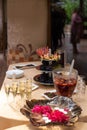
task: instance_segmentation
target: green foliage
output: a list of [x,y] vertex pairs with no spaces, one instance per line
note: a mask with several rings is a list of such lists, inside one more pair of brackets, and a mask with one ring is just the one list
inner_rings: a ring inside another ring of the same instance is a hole
[[84,22],[84,26],[87,26],[87,22]]
[[87,0],[84,0],[84,6],[83,4],[84,8],[84,16],[86,16],[87,18]]
[[71,17],[73,10],[77,7],[79,7],[79,0],[71,1],[73,0],[63,0],[64,3],[63,8],[64,8],[66,12],[67,18],[66,22],[67,24],[71,22]]

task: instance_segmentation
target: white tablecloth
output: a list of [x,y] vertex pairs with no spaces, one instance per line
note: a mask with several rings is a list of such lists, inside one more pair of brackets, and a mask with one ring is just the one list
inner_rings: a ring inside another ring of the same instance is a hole
[[[83,109],[82,113],[78,122],[76,122],[74,126],[70,127],[61,126],[45,127],[41,127],[37,128],[32,125],[27,118],[18,111],[14,109],[8,104],[6,95],[4,90],[4,86],[2,84],[2,88],[0,92],[0,130],[21,130],[19,129],[24,130],[87,130],[87,89],[85,94],[82,99],[80,96],[76,102],[81,106],[82,110]],[[41,97],[43,100],[42,94],[47,91],[53,89],[53,87],[46,86],[40,85],[39,84],[39,88],[33,91],[32,94],[32,98],[36,99],[40,99]],[[25,75],[22,79],[26,77],[32,77],[32,78],[36,75],[41,73],[42,72],[36,69],[37,68],[34,68],[30,69],[25,69],[24,71],[24,75]],[[12,82],[12,79],[7,79],[9,78],[5,77],[4,83],[8,83]],[[9,70],[13,68],[14,65],[10,65],[9,68]],[[39,62],[35,62],[35,64],[39,65],[41,63]]]

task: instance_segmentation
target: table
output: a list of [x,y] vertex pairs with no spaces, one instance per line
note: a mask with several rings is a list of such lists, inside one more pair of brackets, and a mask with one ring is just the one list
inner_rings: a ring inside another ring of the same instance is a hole
[[[82,113],[78,122],[76,122],[74,126],[70,127],[60,126],[46,127],[41,127],[37,128],[31,124],[27,118],[19,112],[15,110],[8,105],[6,95],[4,89],[4,85],[3,86],[2,84],[2,88],[0,92],[0,130],[20,130],[18,129],[25,130],[51,130],[49,129],[54,130],[87,130],[87,89],[85,94],[83,98],[83,99],[78,100],[78,102],[77,102],[81,107],[83,109]],[[37,99],[41,99],[39,98],[43,99],[42,94],[48,90],[52,90],[54,88],[52,87],[41,85],[39,85],[39,88],[33,91],[32,94],[32,98]],[[24,79],[26,77],[34,77],[36,75],[41,73],[40,71],[35,68],[31,68],[33,69],[24,69],[24,77],[21,79]],[[6,75],[3,83],[3,85],[4,83],[8,83],[12,82],[12,79],[8,79]],[[30,62],[33,63],[37,65],[42,64],[39,62]],[[9,70],[13,68],[14,64],[12,65],[10,65],[8,69],[9,69]],[[17,78],[16,80],[18,80]],[[34,80],[33,82],[35,82]]]

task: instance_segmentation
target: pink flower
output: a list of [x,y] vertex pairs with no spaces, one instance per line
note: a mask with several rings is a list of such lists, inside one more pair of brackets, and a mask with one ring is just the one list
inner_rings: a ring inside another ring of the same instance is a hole
[[60,110],[57,110],[53,111],[53,112],[49,114],[49,120],[50,118],[52,122],[58,122],[63,123],[67,122],[69,118],[67,114],[66,116],[63,112],[58,111]]
[[43,114],[50,113],[51,113],[52,110],[50,106],[45,105],[43,106],[39,105],[35,105],[32,110],[32,112],[37,113]]
[[51,113],[52,111],[51,107],[46,105],[47,106],[42,106],[42,114]]
[[36,52],[40,57],[43,56],[45,55],[43,54],[47,54],[49,50],[49,48],[47,47],[41,47],[43,48],[38,48],[36,51]]
[[39,105],[35,105],[32,110],[32,112],[37,113],[41,113],[42,111],[41,106]]
[[[50,106],[46,105],[42,106],[40,105],[36,105],[32,108],[32,112],[42,114],[42,116],[44,116],[45,118],[45,116],[49,118],[51,121],[57,123],[55,122],[63,123],[67,123],[69,119],[69,116],[58,110],[52,110]],[[68,111],[68,110],[67,109],[67,111]]]

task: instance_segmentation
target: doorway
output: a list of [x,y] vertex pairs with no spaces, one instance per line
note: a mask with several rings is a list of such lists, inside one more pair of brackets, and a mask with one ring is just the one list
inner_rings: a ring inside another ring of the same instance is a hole
[[[62,47],[64,40],[65,36],[65,32],[64,32],[65,30],[65,26],[67,30],[68,29],[70,33],[71,16],[73,12],[73,11],[75,8],[79,8],[80,6],[80,0],[52,0],[50,1],[50,5],[51,21],[51,48],[53,49],[53,53],[55,52],[56,48]],[[68,25],[67,27],[64,25]],[[68,27],[70,28],[67,28]]]
[[0,0],[0,52],[1,52],[5,54],[5,50],[7,49],[7,0]]
[[[66,24],[70,24],[71,19],[71,15],[73,11],[73,10],[76,6],[79,7],[82,13],[83,17],[83,38],[87,38],[87,0],[50,0],[50,5],[54,4],[52,5],[63,6],[61,7],[65,8],[67,15],[67,17]],[[52,8],[51,9],[52,11]]]
[[84,33],[83,38],[87,38],[87,0],[80,0],[80,6],[83,16],[83,25]]

